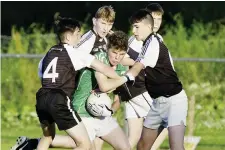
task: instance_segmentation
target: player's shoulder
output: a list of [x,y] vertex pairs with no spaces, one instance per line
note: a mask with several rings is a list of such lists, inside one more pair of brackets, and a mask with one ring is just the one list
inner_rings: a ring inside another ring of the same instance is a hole
[[129,45],[136,39],[134,35],[132,35],[132,37],[131,35],[129,39],[128,42]]
[[81,51],[76,47],[66,44],[64,44],[64,46],[68,54],[71,59],[71,60],[75,61],[74,60],[78,61],[79,60],[86,60],[90,59],[89,53],[87,54],[86,52],[82,51]]
[[96,36],[92,30],[90,30],[88,31],[82,35],[80,42],[77,44],[77,47],[79,47],[85,43],[90,42],[96,41],[95,40]]
[[67,44],[63,44],[63,48],[67,51],[69,56],[73,55],[71,56],[74,57],[76,56],[72,56],[76,54],[79,55],[80,53],[80,51],[77,51],[75,47]]
[[128,43],[129,47],[133,47],[134,45],[134,47],[138,46],[142,46],[143,45],[143,41],[139,41],[134,37],[136,36],[131,36],[128,41]]
[[61,51],[65,49],[65,48],[62,44],[58,44],[53,46],[49,49],[49,51],[56,50],[60,50]]
[[143,46],[143,50],[146,51],[148,49],[152,49],[154,46],[154,48],[158,48],[159,46],[159,42],[158,37],[154,34],[152,34],[144,41]]
[[90,30],[86,32],[81,36],[81,40],[87,38],[89,38],[91,36],[95,36],[95,32],[94,34],[93,30]]

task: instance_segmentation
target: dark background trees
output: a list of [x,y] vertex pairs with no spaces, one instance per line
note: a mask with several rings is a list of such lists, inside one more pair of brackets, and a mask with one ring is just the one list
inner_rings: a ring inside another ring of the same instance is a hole
[[[1,2],[1,34],[7,35],[11,35],[11,29],[12,25],[16,25],[18,27],[27,27],[34,22],[44,24],[46,29],[50,29],[53,21],[53,16],[55,12],[59,12],[63,16],[69,16],[74,17],[83,22],[84,22],[88,15],[90,16],[87,20],[87,24],[91,25],[91,18],[97,10],[100,7],[104,5],[112,5],[116,12],[116,19],[114,27],[118,29],[124,30],[126,33],[129,29],[129,24],[128,19],[136,9],[143,8],[150,2],[146,1],[139,2],[131,1],[92,1],[53,1],[25,1],[21,2],[17,1],[9,1],[7,2]],[[165,13],[164,18],[164,24],[174,24],[173,15],[180,13],[184,19],[184,23],[186,27],[190,26],[194,20],[205,22],[223,22],[225,25],[225,8],[224,10],[225,2],[220,1],[218,2],[189,1],[185,2],[179,1],[161,1],[157,3],[160,3],[164,9]]]

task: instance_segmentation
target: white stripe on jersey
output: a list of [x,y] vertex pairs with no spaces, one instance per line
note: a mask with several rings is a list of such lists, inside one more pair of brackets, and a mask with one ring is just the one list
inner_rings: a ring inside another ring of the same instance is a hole
[[171,64],[174,71],[175,71],[174,64],[173,65],[173,60],[169,51],[168,51]]
[[143,59],[147,50],[149,45],[152,40],[152,35],[147,41],[143,47],[142,48],[142,52],[140,53],[138,58],[137,59],[138,62],[142,61],[140,60]]
[[81,46],[82,44],[91,38],[94,33],[90,30],[90,31],[83,35],[80,42],[77,44],[77,47]]
[[71,102],[68,96],[67,97],[67,106],[69,110],[72,114],[77,123],[79,123],[79,121],[75,114],[73,109],[71,109],[71,105],[70,107]]
[[151,38],[148,39],[148,40],[142,48],[142,50],[141,55],[144,56],[147,50],[149,45],[152,40],[152,35]]
[[128,46],[130,46],[130,45],[133,41],[135,38],[135,36],[131,36],[128,41]]

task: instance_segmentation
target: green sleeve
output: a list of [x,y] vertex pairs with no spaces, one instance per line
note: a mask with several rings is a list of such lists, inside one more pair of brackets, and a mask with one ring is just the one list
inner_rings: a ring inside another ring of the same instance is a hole
[[[94,83],[93,79],[95,79],[93,72],[91,69],[86,69],[82,71],[79,78],[77,89],[76,88],[75,92],[73,96],[73,100],[72,103],[73,107],[77,112],[80,116],[89,116],[88,112],[87,112],[85,107],[86,101],[90,94],[90,91],[93,89]],[[96,85],[96,80],[95,83]]]

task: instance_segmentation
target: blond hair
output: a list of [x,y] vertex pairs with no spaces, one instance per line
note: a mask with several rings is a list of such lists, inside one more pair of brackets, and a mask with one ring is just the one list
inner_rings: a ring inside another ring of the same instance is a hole
[[112,6],[103,6],[99,8],[95,15],[95,18],[98,19],[100,18],[108,22],[113,23],[115,20],[115,12]]

